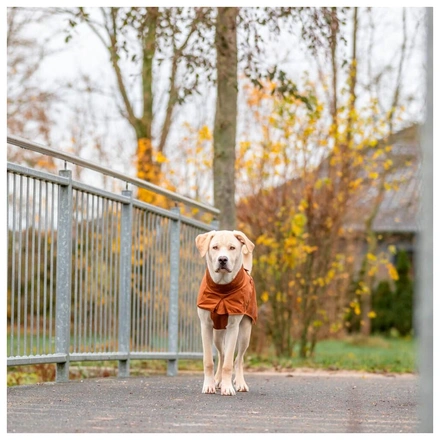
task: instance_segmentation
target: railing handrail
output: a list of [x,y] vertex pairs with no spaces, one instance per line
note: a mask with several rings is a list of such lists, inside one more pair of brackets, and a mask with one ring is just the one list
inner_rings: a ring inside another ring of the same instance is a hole
[[139,188],[142,188],[167,197],[176,202],[180,202],[186,205],[200,209],[215,215],[220,213],[219,209],[212,206],[191,199],[138,178],[129,176],[125,174],[100,165],[93,161],[87,160],[72,154],[65,152],[13,135],[7,135],[7,143],[11,145],[26,149],[60,159],[103,174],[123,181],[131,184]]

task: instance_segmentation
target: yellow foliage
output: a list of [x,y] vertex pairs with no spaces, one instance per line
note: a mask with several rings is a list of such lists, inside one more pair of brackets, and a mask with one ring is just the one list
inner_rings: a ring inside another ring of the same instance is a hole
[[260,297],[263,303],[266,303],[269,299],[269,295],[267,291],[264,291],[261,295]]
[[158,151],[155,155],[155,161],[160,164],[168,162],[168,160],[167,158],[162,152]]
[[390,159],[388,159],[384,164],[384,168],[385,170],[389,170],[393,164],[393,161]]
[[207,125],[203,125],[205,126],[202,126],[198,133],[198,137],[201,142],[205,141],[209,141],[213,138],[212,134]]
[[386,266],[387,266],[388,272],[390,277],[394,280],[398,280],[399,278],[398,273],[396,269],[392,263],[388,262]]
[[368,276],[372,277],[373,276],[377,273],[377,266],[373,266],[373,268],[372,266],[368,272]]

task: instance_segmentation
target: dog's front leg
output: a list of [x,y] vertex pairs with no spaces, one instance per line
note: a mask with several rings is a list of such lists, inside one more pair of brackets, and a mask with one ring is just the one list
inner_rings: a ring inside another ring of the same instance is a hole
[[240,323],[243,318],[243,315],[229,315],[228,320],[228,324],[226,328],[225,339],[225,347],[224,360],[222,372],[221,395],[236,395],[235,390],[232,384],[232,374],[234,354],[236,346],[239,331],[239,327]]
[[204,379],[204,385],[203,383],[202,393],[215,394],[214,366],[212,349],[213,341],[213,326],[210,311],[198,308],[198,314],[201,325],[201,331],[203,350]]

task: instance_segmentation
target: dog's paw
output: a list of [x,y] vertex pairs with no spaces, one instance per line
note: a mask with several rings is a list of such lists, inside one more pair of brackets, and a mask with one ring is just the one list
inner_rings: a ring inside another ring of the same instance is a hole
[[215,394],[216,392],[215,382],[213,381],[205,381],[203,385],[202,392],[204,394]]
[[242,381],[236,381],[234,382],[236,389],[237,392],[248,392],[249,390],[249,388],[245,381],[244,380]]
[[222,383],[221,390],[221,395],[230,396],[236,395],[236,393],[234,388],[231,383],[229,386]]

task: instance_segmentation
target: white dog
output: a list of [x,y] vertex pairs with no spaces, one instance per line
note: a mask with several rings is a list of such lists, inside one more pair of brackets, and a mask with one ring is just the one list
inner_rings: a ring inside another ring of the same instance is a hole
[[[243,356],[249,345],[252,323],[257,319],[257,308],[255,288],[250,273],[252,266],[252,252],[255,246],[241,231],[211,231],[196,237],[196,246],[200,253],[201,257],[206,257],[207,270],[201,284],[197,302],[202,334],[204,375],[203,393],[216,393],[216,387],[221,388],[221,395],[235,395],[235,391],[232,381],[232,372],[235,350],[237,347],[237,356],[235,362],[235,378],[234,383],[237,391],[250,391],[243,376]],[[217,370],[214,377],[214,366],[212,348],[213,341],[218,351],[219,359]]]

